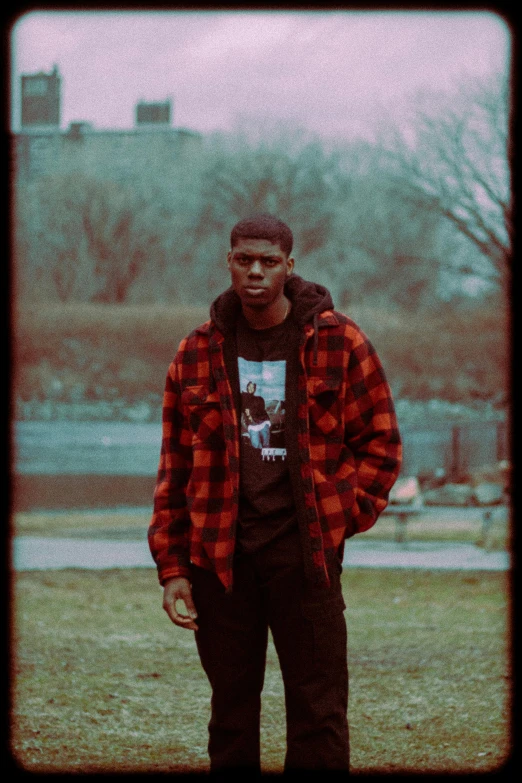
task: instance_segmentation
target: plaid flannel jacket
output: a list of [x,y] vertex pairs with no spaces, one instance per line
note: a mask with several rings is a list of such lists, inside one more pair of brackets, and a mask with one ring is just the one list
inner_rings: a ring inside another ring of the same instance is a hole
[[[390,490],[399,473],[402,448],[391,395],[379,358],[369,340],[353,321],[341,313],[328,309],[305,325],[301,335],[295,393],[297,421],[289,454],[295,457],[290,471],[301,529],[305,531],[312,569],[319,583],[329,584],[325,555],[341,546],[344,539],[371,527],[386,506]],[[168,372],[163,402],[163,433],[158,477],[154,497],[154,510],[149,529],[149,543],[161,584],[173,577],[190,577],[190,563],[215,571],[226,589],[231,589],[240,478],[240,429],[231,383],[227,375],[223,352],[224,336],[210,320],[183,339]]]

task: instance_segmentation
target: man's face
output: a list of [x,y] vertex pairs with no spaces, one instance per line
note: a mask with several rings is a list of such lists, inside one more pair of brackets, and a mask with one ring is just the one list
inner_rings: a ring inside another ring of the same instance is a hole
[[294,259],[286,255],[281,249],[279,245],[264,239],[246,239],[238,240],[227,256],[227,263],[230,271],[233,288],[239,296],[244,306],[259,309],[263,309],[268,307],[282,296],[285,282],[293,269]]

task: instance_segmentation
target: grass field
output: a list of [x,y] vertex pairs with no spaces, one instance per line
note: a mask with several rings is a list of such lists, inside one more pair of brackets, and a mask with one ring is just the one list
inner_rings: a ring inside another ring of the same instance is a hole
[[[65,512],[19,512],[13,516],[13,530],[17,535],[106,537],[142,539],[145,535],[151,514],[151,509],[139,509],[134,511],[115,511],[109,513],[95,510],[87,511],[72,510]],[[470,543],[479,543],[482,539],[482,510],[477,508],[451,510],[445,509],[436,514],[413,516],[407,526],[407,539],[411,541],[454,541]],[[509,540],[508,524],[504,516],[495,510],[492,523],[487,535],[487,540],[482,542],[489,550],[502,550],[508,548]],[[395,517],[382,515],[377,524],[368,531],[358,536],[359,539],[376,540],[394,540],[396,529]]]
[[[210,690],[198,660],[193,634],[172,626],[161,608],[161,592],[152,569],[97,571],[74,570],[19,573],[13,580],[12,750],[20,766],[32,772],[190,772],[207,770],[206,741]],[[509,585],[506,573],[348,569],[342,574],[349,634],[350,716],[353,772],[469,773],[494,770],[506,760],[510,748]],[[281,771],[284,757],[284,710],[282,685],[274,649],[270,644],[263,701],[262,760],[264,771]]]

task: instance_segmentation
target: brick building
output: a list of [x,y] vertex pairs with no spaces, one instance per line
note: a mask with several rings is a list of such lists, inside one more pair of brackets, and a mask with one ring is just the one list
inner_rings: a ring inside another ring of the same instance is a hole
[[142,171],[152,175],[172,166],[189,169],[198,156],[202,141],[201,135],[194,131],[172,127],[172,104],[170,100],[152,103],[141,101],[135,107],[135,128],[99,131],[86,122],[73,122],[65,132],[60,129],[61,81],[56,65],[50,74],[40,73],[21,76],[21,130],[13,134],[13,173],[17,182],[27,181],[37,177],[65,171],[79,171],[94,176],[99,175],[106,179],[121,180],[138,175]]

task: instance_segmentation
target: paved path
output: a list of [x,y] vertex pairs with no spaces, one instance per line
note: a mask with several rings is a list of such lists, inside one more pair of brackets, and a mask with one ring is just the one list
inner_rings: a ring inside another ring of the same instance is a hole
[[508,570],[510,566],[510,557],[506,551],[488,551],[474,544],[454,542],[410,542],[403,544],[381,541],[355,541],[347,541],[343,566],[390,568],[411,568],[465,570]]
[[[70,568],[103,569],[138,567],[155,567],[146,541],[100,540],[73,538],[54,538],[30,536],[18,536],[13,539],[13,566],[17,571]],[[445,569],[458,570],[484,570],[505,571],[511,566],[508,552],[489,552],[473,544],[440,542],[409,542],[405,544],[380,541],[363,541],[355,539],[346,542],[344,567]]]

